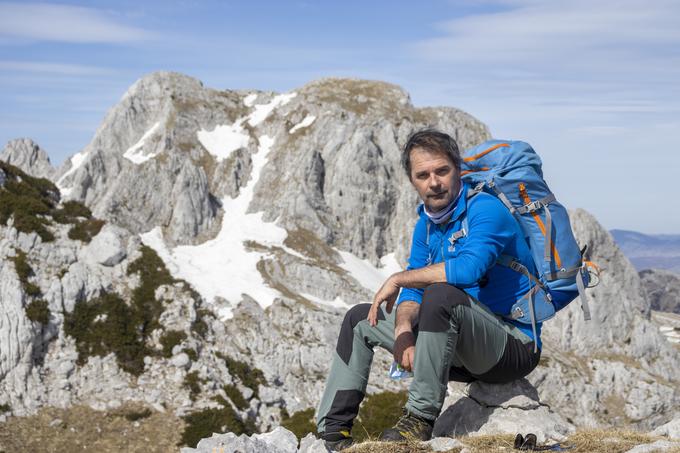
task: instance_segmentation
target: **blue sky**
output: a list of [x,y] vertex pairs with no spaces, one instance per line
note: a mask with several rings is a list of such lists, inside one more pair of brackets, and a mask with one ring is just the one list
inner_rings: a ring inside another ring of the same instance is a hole
[[532,143],[544,160],[546,178],[560,200],[570,208],[581,207],[593,213],[606,228],[631,229],[649,233],[680,233],[680,203],[676,200],[680,166],[675,134],[680,132],[680,2],[672,0],[622,1],[541,0],[337,1],[126,1],[0,2],[0,146],[12,138],[30,136],[46,149],[57,165],[88,143],[106,112],[138,77],[155,70],[174,70],[196,77],[209,86],[222,89],[253,88],[285,92],[322,76],[348,76],[389,81],[405,87],[417,106],[442,105],[459,107],[485,122],[497,138],[521,139]]

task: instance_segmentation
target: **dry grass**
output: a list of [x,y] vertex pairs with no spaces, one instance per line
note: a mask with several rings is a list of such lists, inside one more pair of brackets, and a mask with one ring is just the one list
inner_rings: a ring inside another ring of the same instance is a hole
[[84,406],[76,406],[69,409],[44,408],[35,415],[28,417],[12,417],[0,426],[0,452],[70,453],[78,451],[91,451],[100,453],[115,452],[173,452],[179,450],[178,444],[183,428],[183,422],[170,412],[162,413],[152,411],[140,405],[127,404],[113,411],[100,412]]
[[[652,443],[661,439],[633,431],[613,430],[585,430],[574,434],[560,444],[564,447],[573,447],[566,451],[570,453],[624,453],[638,445]],[[471,453],[489,453],[514,452],[514,435],[509,434],[499,435],[469,436],[458,438]],[[391,453],[430,452],[429,448],[416,442],[390,443],[369,441],[354,446],[346,451],[350,453]],[[680,453],[680,441],[676,447],[664,450],[665,452]],[[462,448],[455,448],[448,451],[448,453],[459,453]]]
[[[118,409],[104,412],[96,411],[87,407],[78,406],[67,409],[45,408],[32,417],[12,417],[0,426],[0,453],[31,451],[31,452],[68,453],[79,451],[114,452],[179,452],[178,444],[183,428],[183,421],[170,412],[160,413],[151,410],[141,405],[127,404]],[[663,439],[632,431],[618,430],[583,430],[572,435],[561,445],[565,447],[571,446],[568,453],[624,453],[638,445],[651,443]],[[514,434],[468,436],[458,438],[471,453],[514,452]],[[344,451],[348,453],[422,453],[432,451],[429,447],[414,441],[395,443],[379,442],[372,438]],[[680,441],[677,446],[663,451],[673,453],[680,453]],[[460,453],[462,448],[453,448],[447,453]]]

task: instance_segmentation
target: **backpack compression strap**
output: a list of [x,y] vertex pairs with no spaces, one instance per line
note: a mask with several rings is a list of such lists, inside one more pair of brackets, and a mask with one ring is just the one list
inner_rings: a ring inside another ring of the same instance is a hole
[[534,212],[542,208],[545,208],[546,223],[545,230],[545,240],[544,259],[547,263],[551,261],[552,237],[552,220],[550,210],[548,209],[548,205],[556,200],[555,195],[551,193],[540,200],[536,200],[518,208],[515,208],[515,212],[521,215]]
[[[545,293],[547,299],[550,300],[550,295],[543,283],[532,274],[527,267],[511,256],[507,255],[502,255],[496,260],[497,264],[508,267],[514,271],[525,275],[530,280],[530,284],[534,283],[529,290],[520,300],[529,296],[529,308],[532,330],[534,337],[534,352],[537,352],[538,339],[537,332],[534,302],[534,296],[538,290],[542,289]],[[518,312],[514,312],[507,316],[506,317],[514,320],[523,316],[524,314],[519,310]]]

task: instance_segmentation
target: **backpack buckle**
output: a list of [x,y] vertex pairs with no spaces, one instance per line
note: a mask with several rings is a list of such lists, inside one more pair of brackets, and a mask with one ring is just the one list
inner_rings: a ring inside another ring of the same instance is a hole
[[515,307],[511,313],[510,318],[514,320],[521,318],[524,316],[524,313],[522,309],[518,306],[516,307]]

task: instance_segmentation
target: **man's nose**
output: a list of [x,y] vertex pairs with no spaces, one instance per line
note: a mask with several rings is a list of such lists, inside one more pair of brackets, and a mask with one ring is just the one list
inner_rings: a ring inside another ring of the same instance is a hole
[[436,174],[432,174],[429,179],[428,181],[428,185],[431,187],[437,187],[441,185],[441,181],[439,179]]

